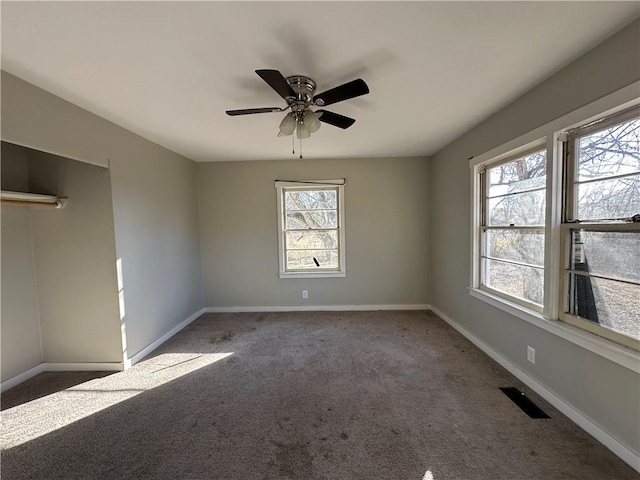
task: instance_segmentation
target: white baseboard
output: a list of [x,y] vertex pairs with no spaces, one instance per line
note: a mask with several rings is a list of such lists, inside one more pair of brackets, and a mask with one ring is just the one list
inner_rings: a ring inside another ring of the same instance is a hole
[[318,305],[312,306],[306,305],[284,306],[244,306],[222,307],[206,307],[203,312],[210,313],[238,313],[261,312],[285,312],[308,311],[362,311],[395,310],[399,311],[408,310],[430,310],[430,305],[426,304],[393,304],[391,305]]
[[640,456],[601,428],[585,415],[551,391],[532,377],[520,369],[505,357],[435,307],[431,307],[431,310],[495,361],[524,383],[558,410],[601,443],[637,471],[640,472]]
[[123,362],[88,362],[78,363],[74,362],[64,363],[56,362],[58,363],[50,363],[49,362],[41,364],[46,372],[82,371],[123,371]]
[[124,369],[129,368],[137,363],[158,347],[164,343],[207,311],[207,309],[203,308],[193,314],[189,317],[143,349],[132,356],[124,359]]
[[206,309],[201,309],[195,313],[161,337],[130,358],[126,358],[123,362],[69,362],[65,363],[57,362],[48,362],[42,363],[1,383],[0,386],[0,392],[3,392],[16,386],[43,372],[82,371],[121,371],[132,366],[188,325],[204,313]]
[[0,384],[0,392],[3,392],[12,388],[36,376],[45,371],[42,363],[21,373],[5,381]]
[[123,371],[123,362],[103,362],[99,363],[89,362],[70,362],[68,363],[42,363],[5,381],[0,384],[0,392],[6,391],[42,373],[47,372],[80,371]]

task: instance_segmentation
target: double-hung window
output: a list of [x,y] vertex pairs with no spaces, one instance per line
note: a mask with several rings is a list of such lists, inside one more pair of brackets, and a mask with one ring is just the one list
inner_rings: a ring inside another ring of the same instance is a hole
[[568,132],[565,149],[565,197],[562,230],[565,243],[564,275],[564,300],[562,319],[616,341],[627,345],[626,337],[640,339],[640,111],[636,108],[579,127]]
[[[640,99],[627,99],[619,109],[612,105],[599,116],[595,106],[587,106],[591,113],[580,120],[581,112],[572,112],[473,160],[473,216],[471,294],[496,306],[584,345],[591,343],[567,326],[552,325],[544,320],[562,321],[634,350],[640,349]],[[619,351],[614,346],[606,351]],[[617,357],[624,363],[626,356]]]
[[546,191],[546,152],[541,145],[530,150],[486,166],[480,170],[481,213],[480,236],[480,287],[487,290],[538,310],[542,308],[543,299]]
[[281,278],[309,277],[346,277],[344,246],[345,242],[344,223],[344,180],[295,182],[277,181],[279,261],[279,274]]

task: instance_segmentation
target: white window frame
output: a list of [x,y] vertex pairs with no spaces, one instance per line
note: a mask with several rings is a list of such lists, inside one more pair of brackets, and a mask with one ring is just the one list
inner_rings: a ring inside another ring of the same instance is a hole
[[[479,196],[476,206],[479,222],[477,236],[477,248],[476,252],[478,277],[477,282],[477,288],[488,292],[535,311],[542,312],[542,306],[522,298],[510,295],[487,285],[485,277],[486,273],[483,267],[483,259],[487,258],[486,254],[487,248],[485,241],[487,231],[492,229],[535,230],[542,230],[546,238],[546,224],[541,226],[489,226],[487,221],[488,213],[487,203],[488,199],[487,194],[490,182],[490,177],[487,172],[492,168],[501,166],[510,162],[524,158],[534,153],[545,150],[545,138],[527,145],[526,148],[521,148],[500,156],[478,166],[476,172],[478,179]],[[544,264],[541,269],[545,270]]]
[[580,138],[605,129],[609,127],[637,117],[639,112],[634,108],[611,118],[602,118],[593,126],[582,126],[567,135],[564,159],[564,188],[565,193],[563,215],[565,221],[561,223],[561,250],[563,254],[563,263],[560,274],[560,291],[562,300],[559,318],[568,323],[633,349],[640,350],[640,342],[628,336],[618,332],[601,326],[593,322],[570,313],[569,297],[571,285],[569,280],[571,249],[571,230],[582,230],[598,232],[610,231],[619,232],[631,231],[640,233],[640,224],[630,223],[586,220],[578,222],[575,217],[576,213],[575,201],[577,184],[575,174],[577,149],[576,144]]
[[[344,193],[345,179],[336,180],[275,181],[277,196],[278,255],[279,263],[279,278],[329,278],[346,277],[345,232],[345,210]],[[283,199],[285,190],[312,190],[324,188],[337,189],[338,211],[338,251],[339,265],[337,269],[323,269],[287,271],[286,262],[285,219],[284,221],[285,211]]]
[[[640,343],[629,337],[630,342],[621,342],[605,337],[601,334],[563,320],[561,313],[564,309],[565,295],[564,273],[566,256],[563,249],[567,248],[565,228],[562,224],[563,206],[563,170],[562,153],[567,131],[640,104],[640,80],[621,89],[551,121],[506,143],[479,155],[469,157],[471,196],[470,200],[471,220],[470,296],[482,301],[640,374]],[[478,203],[481,192],[478,172],[482,165],[508,158],[530,149],[543,140],[547,143],[547,191],[545,235],[545,251],[544,304],[541,312],[481,288],[479,263],[481,214]],[[604,329],[595,325],[597,330]]]

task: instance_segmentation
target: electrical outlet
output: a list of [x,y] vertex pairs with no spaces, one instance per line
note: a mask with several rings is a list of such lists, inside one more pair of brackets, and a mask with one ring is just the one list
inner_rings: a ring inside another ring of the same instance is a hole
[[529,346],[527,346],[527,360],[532,363],[535,364],[535,349]]
[[307,290],[303,290],[302,293],[302,298],[304,299],[308,299],[308,292]]

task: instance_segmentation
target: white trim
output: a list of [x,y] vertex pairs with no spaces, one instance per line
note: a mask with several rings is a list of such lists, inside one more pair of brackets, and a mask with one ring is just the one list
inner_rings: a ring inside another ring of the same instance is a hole
[[122,371],[132,366],[140,361],[147,355],[205,313],[206,309],[202,308],[161,337],[130,358],[125,358],[123,362],[44,362],[28,370],[5,381],[0,384],[0,392],[3,392],[20,384],[41,373],[47,372],[76,371]]
[[203,308],[193,314],[159,338],[132,356],[124,359],[124,366],[126,370],[140,361],[150,353],[164,343],[199,317],[207,311]]
[[605,358],[636,373],[640,373],[640,353],[608,340],[585,330],[557,320],[550,320],[545,318],[540,314],[516,304],[477,289],[469,289],[469,294],[473,297],[478,299],[512,315],[588,350]]
[[539,304],[536,304],[525,299],[499,291],[483,284],[479,286],[476,290],[488,294],[492,298],[498,300],[502,300],[525,311],[537,312],[541,314],[543,313],[543,306]]
[[291,278],[335,278],[346,277],[346,271],[333,271],[317,272],[319,273],[305,271],[303,272],[280,272],[278,277],[282,279]]
[[[311,180],[300,183],[281,181],[276,181],[275,184],[277,196],[277,207],[278,255],[278,273],[280,279],[306,278],[331,278],[346,277],[346,246],[345,223],[345,189],[346,179],[339,180]],[[338,193],[337,203],[338,223],[338,254],[339,264],[338,269],[313,271],[308,270],[302,271],[287,271],[286,266],[286,262],[285,227],[284,222],[285,208],[283,204],[283,189],[312,189],[314,188],[336,189]]]
[[606,339],[638,352],[638,364],[637,369],[640,369],[640,340],[615,330],[604,327],[599,324],[572,314],[563,311],[560,315],[559,319],[582,330]]
[[[552,151],[553,145],[548,136],[542,136],[514,149],[506,151],[496,157],[486,159],[486,163],[473,165],[471,172],[471,218],[472,222],[471,231],[471,260],[470,283],[472,288],[489,290],[491,294],[497,297],[503,297],[508,301],[521,304],[528,308],[543,311],[544,305],[538,305],[526,299],[517,297],[490,287],[485,278],[487,274],[483,259],[488,258],[485,232],[489,229],[510,228],[515,230],[538,229],[545,235],[545,247],[548,241],[549,222],[548,209],[551,202],[547,202],[545,213],[545,224],[541,226],[488,226],[488,208],[490,175],[489,170],[513,161],[524,158],[538,152],[544,152],[546,161],[545,166],[545,173],[546,179],[545,186],[536,190],[545,192],[545,199],[548,186],[553,180],[548,173],[548,165],[553,163],[555,157],[548,155]],[[528,267],[542,270],[545,279],[549,276],[546,253],[551,249],[545,248],[545,261],[542,266],[524,265]],[[483,173],[484,189],[481,180],[481,173]],[[500,261],[507,261],[503,259],[493,259]]]
[[584,106],[551,121],[533,130],[476,157],[472,157],[469,164],[472,168],[482,163],[505,154],[553,133],[553,132],[570,129],[581,124],[609,114],[615,110],[619,111],[638,103],[638,92],[640,88],[640,80],[629,85]]
[[[494,168],[512,162],[526,158],[536,153],[545,151],[547,143],[545,136],[541,136],[541,137],[522,145],[517,148],[507,151],[500,155],[486,160],[487,164],[483,166],[487,168]],[[487,198],[495,198],[493,197],[489,197],[487,188]],[[526,193],[518,191],[512,193]],[[543,187],[538,189],[545,189]]]
[[482,222],[479,199],[482,191],[480,181],[480,167],[475,167],[470,170],[471,174],[470,178],[471,182],[470,188],[471,194],[470,198],[472,227],[470,233],[470,242],[472,250],[470,257],[470,284],[472,288],[479,288],[481,283],[480,270],[480,262],[479,260],[481,240],[480,229]]
[[435,307],[431,307],[431,310],[491,358],[534,391],[571,420],[601,443],[634,469],[640,473],[640,455],[630,449],[600,427],[588,417],[551,391],[528,374],[521,370],[509,360],[445,314]]
[[431,310],[430,304],[391,304],[389,305],[325,305],[309,306],[305,305],[283,306],[244,306],[222,307],[207,307],[203,310],[207,313],[239,313],[262,312],[285,312],[308,311],[368,311],[391,310],[399,311],[410,310]]
[[560,292],[561,286],[562,254],[561,256],[562,241],[559,226],[562,220],[563,182],[557,180],[562,178],[562,162],[563,143],[559,140],[560,135],[556,133],[547,137],[546,168],[546,187],[545,236],[544,255],[545,265],[543,289],[543,314],[545,318],[558,318],[560,307],[561,297]]
[[122,371],[124,367],[122,362],[104,362],[100,363],[86,362],[52,363],[42,363],[5,381],[0,384],[0,392],[4,392],[42,373],[47,372],[78,371]]
[[82,371],[123,371],[124,367],[123,362],[47,362],[42,364],[45,372],[59,372]]
[[8,380],[4,381],[0,384],[0,392],[3,392],[12,388],[42,373],[45,371],[42,363],[40,364],[12,377]]
[[274,183],[276,188],[283,187],[304,188],[330,186],[342,186],[346,185],[346,179],[330,179],[328,180],[308,180],[303,181],[287,180],[276,180]]

